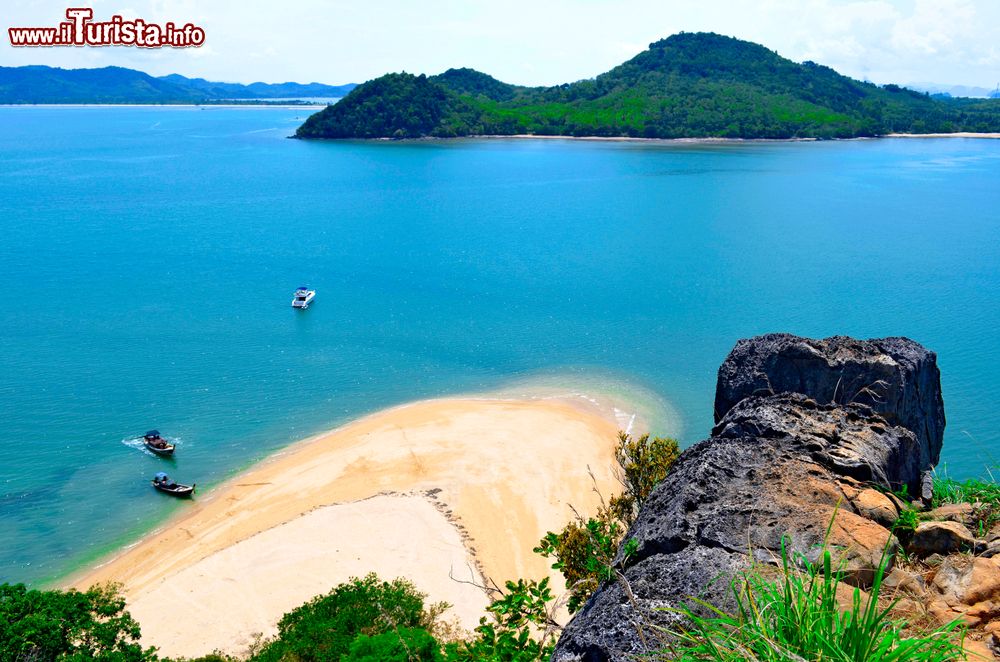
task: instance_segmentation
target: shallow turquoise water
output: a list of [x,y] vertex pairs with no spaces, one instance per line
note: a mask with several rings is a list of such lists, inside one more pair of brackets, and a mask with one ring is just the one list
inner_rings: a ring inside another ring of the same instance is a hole
[[[692,443],[704,437],[710,425],[715,371],[737,338],[779,329],[805,335],[909,335],[940,353],[949,423],[944,458],[953,477],[980,473],[998,439],[1000,413],[991,400],[1000,388],[1000,141],[958,139],[715,145],[496,140],[408,143],[310,143],[285,139],[305,115],[303,109],[85,108],[0,108],[0,581],[47,581],[138,535],[183,505],[151,493],[147,479],[165,465],[175,477],[210,486],[288,442],[384,406],[424,397],[495,389],[532,379],[653,390],[681,414],[653,424]],[[179,455],[172,463],[150,457],[122,441],[154,425],[181,439]],[[318,287],[317,303],[303,314],[289,308],[291,290],[302,281]]]

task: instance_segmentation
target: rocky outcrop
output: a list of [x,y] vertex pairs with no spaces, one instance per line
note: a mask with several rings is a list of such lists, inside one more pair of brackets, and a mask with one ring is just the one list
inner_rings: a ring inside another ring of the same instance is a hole
[[972,533],[961,523],[950,521],[931,521],[921,523],[916,527],[908,548],[910,552],[924,558],[934,554],[949,554],[954,552],[971,551],[976,548],[977,542]]
[[[927,467],[937,464],[942,444],[945,419],[936,355],[907,338],[891,338],[863,341],[841,336],[818,340],[808,339],[786,334],[769,334],[738,342],[719,370],[715,401],[716,422],[721,420],[730,409],[746,397],[790,392],[803,394],[822,403],[866,405],[893,425],[900,425],[913,431],[921,445],[917,464]],[[910,485],[912,494],[919,494],[919,483]]]
[[918,486],[921,474],[938,455],[944,422],[935,356],[906,338],[862,342],[845,338],[815,341],[781,335],[741,341],[720,370],[717,398],[720,415],[710,438],[685,451],[662,484],[654,490],[625,539],[634,553],[619,558],[624,580],[605,584],[570,622],[562,636],[552,660],[627,660],[664,647],[664,631],[677,623],[673,608],[694,597],[725,608],[732,605],[731,577],[754,563],[773,564],[779,560],[783,541],[791,554],[815,560],[825,542],[841,556],[847,570],[845,581],[862,588],[868,587],[884,550],[897,544],[885,525],[898,514],[897,502],[871,494],[871,487]]

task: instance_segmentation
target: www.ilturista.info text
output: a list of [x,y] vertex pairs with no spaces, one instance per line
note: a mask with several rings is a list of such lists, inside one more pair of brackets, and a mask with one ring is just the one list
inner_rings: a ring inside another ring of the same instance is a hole
[[54,27],[10,27],[8,32],[11,45],[16,47],[39,46],[130,46],[146,48],[171,47],[175,48],[198,47],[204,44],[206,36],[203,28],[190,23],[180,26],[171,21],[163,24],[148,22],[141,19],[126,20],[121,15],[113,15],[109,21],[94,22],[92,8],[70,8],[65,11],[67,20]]

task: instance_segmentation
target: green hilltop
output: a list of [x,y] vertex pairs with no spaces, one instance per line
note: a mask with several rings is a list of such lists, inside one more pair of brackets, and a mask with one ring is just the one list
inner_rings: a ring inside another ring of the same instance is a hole
[[452,69],[435,76],[391,73],[363,84],[339,102],[308,118],[295,135],[301,138],[404,138],[526,134],[547,135],[666,138],[847,138],[900,132],[923,133],[1000,130],[1000,100],[938,99],[894,85],[879,86],[845,77],[830,68],[810,62],[795,63],[758,44],[710,33],[680,33],[651,44],[649,49],[596,78],[550,87],[513,86],[471,69]]

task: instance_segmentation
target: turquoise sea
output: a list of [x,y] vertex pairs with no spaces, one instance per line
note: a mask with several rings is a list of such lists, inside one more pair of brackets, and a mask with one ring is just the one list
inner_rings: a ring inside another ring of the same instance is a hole
[[[7,108],[0,114],[0,581],[49,582],[136,538],[185,505],[153,493],[147,480],[161,468],[207,489],[283,445],[376,409],[418,398],[554,384],[645,398],[654,431],[676,433],[686,445],[705,437],[711,425],[715,370],[738,338],[775,330],[807,335],[910,336],[939,352],[949,422],[944,457],[951,476],[976,476],[994,461],[1000,420],[1000,240],[1000,140],[934,139],[806,143],[674,144],[502,139],[398,143],[306,142],[286,139],[309,111],[299,108]],[[147,456],[131,439],[152,426],[180,440],[176,461]],[[315,305],[301,314],[289,306],[292,289],[307,282],[319,291]]]

